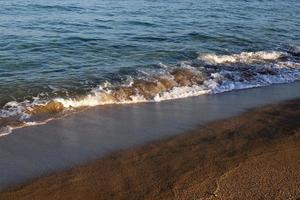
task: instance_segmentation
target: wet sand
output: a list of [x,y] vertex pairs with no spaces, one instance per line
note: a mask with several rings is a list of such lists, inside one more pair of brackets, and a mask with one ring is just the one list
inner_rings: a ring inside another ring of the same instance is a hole
[[229,199],[296,199],[300,197],[300,98],[282,103],[253,109],[242,115],[204,125],[200,125],[195,129],[173,137],[144,145],[113,153],[105,157],[71,169],[33,180],[23,185],[11,188],[0,193],[0,200],[29,199],[33,200],[60,199],[98,199]]
[[251,108],[281,101],[300,97],[300,82],[295,83],[269,86],[268,87],[237,91],[214,95],[204,95],[202,96],[158,103],[137,104],[129,105],[116,105],[95,107],[80,113],[61,119],[52,121],[45,125],[29,127],[15,130],[12,134],[0,138],[0,189],[26,181],[36,177],[43,176],[97,159],[116,151],[151,142],[171,137],[188,131],[200,124],[201,125],[214,121],[223,119],[240,114]]

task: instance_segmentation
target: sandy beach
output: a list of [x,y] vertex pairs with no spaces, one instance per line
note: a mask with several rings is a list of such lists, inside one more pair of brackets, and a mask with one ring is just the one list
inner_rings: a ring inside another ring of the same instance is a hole
[[56,199],[171,199],[296,199],[300,197],[300,105],[300,100],[296,99],[278,104],[256,108],[239,116],[206,124],[180,135],[125,150],[115,152],[105,157],[71,169],[35,179],[22,185],[4,190],[0,194],[0,200],[29,199],[33,200]]
[[89,1],[75,0],[4,0],[0,2],[0,200],[209,200],[300,200],[300,0],[251,1],[193,0],[172,1],[142,0],[93,0]]

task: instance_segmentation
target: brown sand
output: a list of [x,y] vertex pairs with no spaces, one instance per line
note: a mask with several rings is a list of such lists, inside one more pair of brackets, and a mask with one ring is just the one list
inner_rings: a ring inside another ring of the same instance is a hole
[[15,199],[38,200],[55,199],[74,200],[129,199],[127,200],[142,199],[242,199],[300,199],[300,99],[279,104],[255,109],[240,116],[218,122],[211,123],[184,134],[169,139],[114,153],[104,158],[85,165],[34,180],[26,184],[8,189],[0,193],[0,200],[11,200]]

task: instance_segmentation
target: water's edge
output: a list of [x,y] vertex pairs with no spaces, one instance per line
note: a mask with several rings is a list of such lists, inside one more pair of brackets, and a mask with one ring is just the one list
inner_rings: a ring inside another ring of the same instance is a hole
[[204,54],[200,55],[199,58],[192,61],[184,61],[175,65],[160,64],[160,66],[154,69],[141,69],[123,76],[120,81],[105,81],[91,90],[88,94],[81,96],[64,98],[60,97],[52,98],[39,96],[19,102],[14,100],[6,103],[0,110],[0,136],[5,136],[12,132],[13,129],[42,124],[46,123],[51,120],[85,108],[99,105],[116,104],[129,104],[145,102],[158,102],[207,94],[213,94],[231,91],[265,86],[273,84],[294,82],[300,79],[299,48],[291,47],[284,51],[268,51],[244,52],[237,54],[226,55]]
[[110,152],[139,144],[172,136],[181,133],[201,124],[230,117],[241,113],[250,108],[296,98],[300,97],[299,89],[300,87],[300,82],[287,84],[273,85],[262,88],[258,88],[231,92],[213,95],[204,95],[195,97],[157,103],[134,104],[128,105],[111,105],[94,107],[83,112],[72,115],[62,119],[52,121],[44,125],[29,127],[21,129],[16,129],[13,134],[0,138],[0,188],[25,181],[32,178],[58,170],[64,169],[94,159],[101,157]]

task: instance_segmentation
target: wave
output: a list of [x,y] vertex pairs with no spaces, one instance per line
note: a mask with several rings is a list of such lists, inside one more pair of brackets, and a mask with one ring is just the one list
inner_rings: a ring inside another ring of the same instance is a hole
[[[287,52],[271,51],[260,51],[256,52],[244,52],[239,54],[225,55],[206,54],[200,55],[197,60],[187,62],[182,62],[176,65],[166,65],[161,63],[157,69],[140,69],[139,73],[130,74],[123,78],[121,82],[117,81],[106,81],[102,83],[97,87],[92,89],[88,95],[71,98],[63,98],[59,97],[46,100],[42,100],[36,97],[31,101],[15,102],[8,102],[0,111],[0,136],[8,135],[15,128],[40,124],[73,112],[83,108],[108,104],[122,104],[148,102],[157,102],[206,94],[214,94],[234,90],[258,87],[279,83],[286,83],[300,80],[300,63],[296,61],[295,55]],[[211,63],[217,65],[212,67]]]
[[50,5],[34,4],[29,4],[26,6],[32,7],[32,8],[40,10],[41,9],[49,10],[54,11],[81,11],[82,9],[81,7],[73,6],[67,5],[69,6],[59,5]]
[[204,61],[210,64],[214,64],[237,63],[243,63],[250,64],[256,62],[260,62],[275,61],[286,56],[286,53],[274,51],[259,51],[257,52],[243,52],[239,54],[225,55],[207,54],[199,56],[199,59]]

